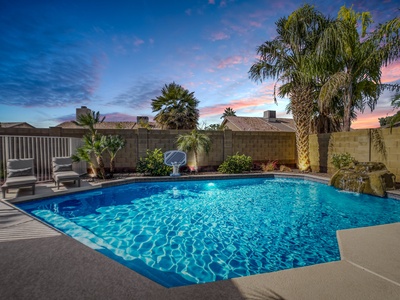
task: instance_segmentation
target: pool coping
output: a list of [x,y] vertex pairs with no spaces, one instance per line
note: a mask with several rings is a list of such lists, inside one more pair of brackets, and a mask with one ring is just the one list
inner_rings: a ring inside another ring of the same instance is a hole
[[[394,299],[400,294],[400,259],[397,254],[400,244],[400,239],[393,239],[394,235],[400,234],[400,223],[391,224],[338,231],[337,235],[341,257],[340,261],[323,264],[208,283],[167,289],[123,266],[98,253],[94,250],[63,234],[57,236],[6,242],[0,243],[0,249],[4,255],[17,259],[9,264],[0,260],[0,268],[10,271],[0,275],[0,287],[6,287],[6,297],[27,291],[25,295],[32,295],[32,291],[37,291],[39,299],[52,293],[53,289],[43,285],[40,290],[33,284],[24,289],[20,290],[16,281],[30,278],[35,275],[36,264],[28,268],[20,266],[23,276],[13,277],[7,276],[20,260],[24,259],[21,254],[27,244],[37,244],[38,251],[32,246],[29,253],[35,257],[39,264],[44,253],[50,252],[54,255],[60,255],[59,260],[64,261],[70,268],[57,271],[57,266],[50,264],[44,268],[44,272],[56,272],[55,278],[60,286],[81,285],[86,276],[101,276],[91,271],[104,266],[103,274],[111,283],[113,276],[122,274],[127,281],[123,286],[128,296],[124,294],[117,296],[121,299],[133,299],[135,295],[144,295],[143,299],[245,299],[252,298],[256,295],[274,299]],[[88,186],[83,189],[73,188],[59,194],[34,197],[24,196],[21,201],[0,201],[22,214],[28,215],[16,208],[12,203],[44,198],[87,190],[136,182],[179,181],[188,179],[183,176],[175,178],[130,178]],[[187,176],[191,180],[277,177],[304,178],[326,184],[330,179],[308,174],[270,173],[259,173],[257,174],[225,175],[203,175]],[[88,283],[87,290],[97,289],[103,292],[95,298],[106,299],[123,292],[111,289],[106,282],[101,280],[94,283]],[[80,256],[68,260],[62,252],[70,248],[76,249],[71,253],[84,254],[96,261],[96,265],[89,263],[90,268],[80,269],[86,262],[76,263]],[[72,298],[81,299],[93,298],[93,294],[87,293],[77,294]],[[344,246],[350,242],[358,241],[357,245]],[[380,255],[383,248],[386,254],[384,258]],[[58,245],[62,246],[58,251],[53,250]],[[342,253],[342,247],[348,248]],[[370,232],[375,232],[370,239]]]
[[[193,175],[171,176],[135,177],[130,177],[108,181],[100,182],[93,182],[86,186],[76,187],[67,190],[57,191],[57,194],[43,194],[37,193],[34,195],[30,195],[8,199],[3,199],[10,203],[18,203],[35,200],[44,199],[52,197],[90,190],[94,189],[111,187],[116,186],[134,183],[151,182],[189,181],[204,180],[219,180],[230,179],[253,178],[296,178],[305,179],[326,184],[329,184],[329,178],[303,173],[289,173],[269,172],[267,173],[253,173],[231,174],[214,174],[210,175],[206,174]],[[40,184],[36,185],[40,187]]]

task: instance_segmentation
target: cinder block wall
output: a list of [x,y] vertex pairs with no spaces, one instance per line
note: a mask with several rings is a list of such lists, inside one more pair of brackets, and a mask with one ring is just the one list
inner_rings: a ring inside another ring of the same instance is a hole
[[[199,156],[199,166],[205,167],[209,166],[214,168],[220,165],[227,157],[237,153],[242,154],[250,155],[255,162],[266,162],[272,160],[277,160],[281,164],[295,165],[296,161],[295,134],[288,132],[236,132],[229,130],[223,131],[209,131],[205,132],[210,136],[212,142],[212,146],[208,155],[203,154]],[[145,157],[147,149],[152,150],[160,147],[163,152],[177,149],[176,144],[176,139],[179,134],[185,134],[191,132],[188,130],[149,130],[142,128],[136,130],[124,129],[115,129],[99,130],[99,132],[105,135],[119,135],[126,139],[127,143],[124,149],[119,152],[116,158],[116,169],[123,171],[127,171],[134,170],[140,157]],[[47,129],[22,129],[18,128],[12,129],[0,128],[0,135],[50,136],[73,137],[81,138],[88,130],[82,129],[68,129],[54,127]],[[188,165],[194,165],[194,158],[192,153],[188,153]],[[106,167],[109,164],[108,155],[104,154]]]
[[[357,160],[361,162],[383,162],[389,170],[395,174],[397,178],[396,180],[400,182],[400,128],[393,128],[390,134],[390,129],[368,129],[356,130],[349,132],[342,132],[327,134],[310,135],[310,154],[312,171],[334,173],[336,169],[331,162],[331,158],[333,154],[338,154],[348,152]],[[378,152],[375,145],[379,139],[386,152],[386,156]]]
[[253,159],[253,161],[260,162],[265,162],[275,160],[277,160],[279,164],[285,164],[294,165],[296,162],[296,151],[295,134],[292,132],[249,132],[233,131],[232,148],[232,154],[236,153],[250,155]]

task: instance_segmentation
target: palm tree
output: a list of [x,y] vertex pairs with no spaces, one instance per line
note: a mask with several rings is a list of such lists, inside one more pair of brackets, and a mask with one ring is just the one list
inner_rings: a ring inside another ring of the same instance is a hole
[[91,151],[94,155],[96,159],[97,164],[100,171],[100,176],[103,180],[104,179],[106,178],[105,167],[103,156],[103,152],[107,149],[105,143],[105,136],[96,135],[96,139],[93,139],[89,136],[85,135],[83,140],[87,149]]
[[[321,88],[319,99],[321,109],[329,105],[334,101],[340,101],[343,108],[343,131],[350,131],[351,121],[356,115],[355,110],[363,112],[367,104],[373,111],[383,89],[388,88],[396,89],[396,85],[393,86],[381,84],[381,67],[386,64],[394,58],[395,54],[392,49],[382,42],[384,37],[378,37],[376,33],[366,38],[366,34],[368,27],[373,21],[369,12],[357,13],[353,9],[343,6],[339,11],[337,20],[330,25],[324,32],[318,46],[318,51],[322,66],[335,71]],[[361,32],[358,31],[358,23],[361,23]]]
[[208,154],[210,150],[211,146],[211,141],[208,135],[199,132],[196,128],[188,134],[182,134],[178,136],[176,142],[179,150],[187,152],[193,151],[194,156],[195,160],[195,171],[198,172],[198,154],[202,153],[204,152]]
[[87,162],[94,176],[97,176],[97,172],[96,167],[92,161],[91,156],[91,149],[88,149],[84,144],[84,146],[77,148],[75,154],[74,153],[71,157],[74,162],[79,162],[83,161]]
[[194,92],[190,92],[174,82],[163,87],[161,91],[161,95],[154,99],[152,99],[152,106],[153,112],[157,112],[157,113],[154,119],[156,121],[164,127],[170,129],[194,129],[198,125],[199,111],[197,108],[199,101],[194,97]]
[[[296,141],[298,160],[298,166],[301,171],[307,171],[310,169],[309,150],[309,142],[310,122],[313,112],[314,103],[317,97],[315,90],[315,82],[310,74],[310,69],[314,68],[313,62],[315,61],[315,50],[320,35],[329,22],[321,13],[317,11],[310,5],[306,4],[294,12],[287,18],[281,18],[276,22],[278,36],[271,41],[267,41],[257,48],[257,53],[260,57],[254,65],[250,68],[249,75],[250,79],[261,82],[267,78],[271,78],[283,84],[279,87],[278,94],[280,97],[289,96],[291,109],[296,127]],[[276,96],[276,90],[273,95]]]
[[97,130],[95,129],[96,125],[102,123],[105,119],[105,115],[104,117],[100,117],[100,113],[99,111],[97,112],[90,112],[86,114],[79,115],[77,119],[77,121],[71,121],[74,123],[79,126],[88,128],[91,135],[94,136],[97,134]]
[[112,174],[114,173],[115,165],[115,158],[117,154],[117,152],[123,148],[124,148],[126,142],[127,141],[120,136],[118,135],[110,135],[105,138],[105,146],[110,156],[110,173]]
[[[102,153],[106,150],[105,141],[104,137],[97,133],[96,125],[102,123],[105,119],[105,117],[100,117],[100,112],[92,112],[78,116],[77,121],[73,121],[76,125],[84,127],[89,129],[89,133],[83,137],[84,145],[81,150],[78,148],[75,156],[74,157],[75,161],[81,159],[88,162],[92,153],[95,157],[100,171],[100,175],[104,180],[105,176],[104,159],[103,161]],[[89,164],[96,177],[97,174],[94,165],[90,162]]]
[[230,107],[226,107],[228,108],[225,108],[224,112],[221,117],[221,119],[223,119],[228,116],[236,116],[236,112]]

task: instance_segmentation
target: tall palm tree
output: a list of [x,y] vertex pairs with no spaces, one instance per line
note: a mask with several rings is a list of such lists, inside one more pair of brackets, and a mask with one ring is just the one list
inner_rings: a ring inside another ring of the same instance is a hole
[[[309,142],[310,122],[313,112],[313,104],[316,100],[315,83],[312,76],[310,76],[310,69],[314,68],[313,63],[315,60],[315,51],[318,40],[322,32],[329,22],[321,13],[317,11],[310,5],[306,4],[294,12],[287,18],[281,18],[276,22],[277,30],[277,37],[271,41],[267,41],[257,48],[257,53],[260,57],[254,65],[250,68],[249,75],[250,79],[261,82],[267,78],[271,78],[282,83],[278,91],[278,96],[282,97],[289,96],[291,109],[296,127],[296,141],[298,160],[298,166],[301,171],[307,171],[310,169],[309,150]],[[276,100],[276,91],[274,91],[275,102]]]
[[222,113],[221,119],[223,119],[228,116],[236,116],[236,111],[235,111],[230,107],[226,107],[228,108],[225,108],[223,115]]
[[199,111],[197,108],[199,101],[194,97],[194,92],[190,92],[174,82],[163,87],[161,91],[161,95],[152,100],[152,106],[153,112],[157,112],[157,113],[154,119],[165,128],[172,129],[194,129],[198,125]]
[[198,172],[198,155],[204,152],[208,154],[210,150],[211,146],[211,141],[208,135],[200,132],[196,129],[194,129],[188,134],[182,134],[178,136],[176,142],[179,150],[183,151],[188,152],[192,151],[194,155],[195,161],[195,171]]
[[[355,115],[355,110],[363,112],[366,106],[373,110],[382,91],[386,88],[396,89],[396,86],[384,85],[381,84],[381,67],[386,64],[396,56],[392,49],[382,42],[383,37],[378,37],[376,33],[367,37],[366,35],[369,25],[373,22],[369,12],[356,13],[353,9],[343,6],[339,11],[337,20],[330,25],[324,32],[318,46],[318,51],[321,65],[335,71],[321,88],[319,99],[321,109],[329,105],[334,101],[341,101],[343,108],[343,131],[350,131],[351,121]],[[361,27],[361,32],[357,29]]]

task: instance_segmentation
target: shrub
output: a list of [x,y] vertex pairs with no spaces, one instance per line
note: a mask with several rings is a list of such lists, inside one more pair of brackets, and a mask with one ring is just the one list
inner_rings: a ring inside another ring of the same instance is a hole
[[346,153],[333,154],[332,157],[331,163],[338,169],[349,166],[351,163],[355,162],[355,160],[349,153],[345,152]]
[[172,171],[172,167],[170,167],[164,164],[164,158],[161,149],[156,149],[153,151],[147,150],[146,153],[146,157],[144,158],[140,158],[140,159],[137,166],[137,172],[152,176],[165,176],[169,175]]
[[278,169],[278,161],[276,160],[274,161],[269,161],[265,164],[261,164],[261,167],[264,172],[273,171]]
[[250,171],[252,166],[252,159],[250,156],[235,154],[237,155],[230,156],[219,166],[218,171],[222,173],[232,174],[237,173],[241,173],[245,171]]

